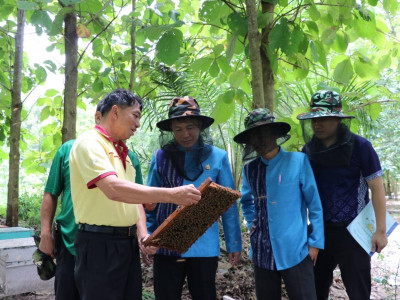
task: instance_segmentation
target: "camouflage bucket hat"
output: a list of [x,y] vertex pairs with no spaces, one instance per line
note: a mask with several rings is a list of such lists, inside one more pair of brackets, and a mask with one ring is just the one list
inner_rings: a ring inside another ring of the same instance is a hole
[[308,113],[304,113],[297,116],[297,119],[302,120],[324,117],[351,118],[355,118],[352,116],[342,114],[342,97],[338,93],[334,91],[324,90],[320,90],[314,94],[311,98],[310,106],[310,110]]
[[[39,248],[32,253],[32,258],[34,263],[37,267],[37,272],[39,276],[42,280],[48,280],[55,276],[56,266],[55,259],[39,250]],[[38,247],[39,247],[40,237],[35,236],[34,239],[37,246]]]
[[234,137],[234,141],[238,143],[249,143],[249,135],[250,131],[256,128],[263,126],[267,126],[271,128],[277,129],[280,133],[281,137],[286,136],[292,127],[288,123],[282,122],[275,122],[274,120],[275,118],[270,112],[267,108],[259,108],[254,110],[248,114],[244,121],[245,130],[241,132]]
[[208,128],[214,122],[213,118],[207,116],[201,115],[200,108],[196,100],[188,95],[183,97],[179,97],[173,98],[169,106],[168,119],[160,121],[155,125],[160,129],[166,131],[171,131],[171,120],[190,117],[197,118],[202,120],[202,129]]

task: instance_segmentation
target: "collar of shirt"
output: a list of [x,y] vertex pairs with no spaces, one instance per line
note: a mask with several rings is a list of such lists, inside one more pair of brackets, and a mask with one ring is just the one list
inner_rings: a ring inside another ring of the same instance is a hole
[[284,151],[281,147],[280,147],[279,151],[276,156],[269,160],[265,159],[267,158],[261,157],[262,162],[266,165],[269,166],[271,166],[275,164],[279,161],[281,156]]
[[125,170],[126,170],[126,160],[129,150],[125,143],[122,141],[116,142],[109,134],[104,128],[98,125],[95,125],[95,130],[97,131],[105,137],[111,142],[112,142],[116,151],[122,162]]

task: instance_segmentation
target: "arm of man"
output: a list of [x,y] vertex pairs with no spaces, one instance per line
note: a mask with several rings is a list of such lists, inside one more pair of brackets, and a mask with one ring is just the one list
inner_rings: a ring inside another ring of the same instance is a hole
[[44,192],[41,207],[41,241],[39,247],[40,250],[44,253],[51,256],[51,257],[55,258],[54,251],[54,240],[52,236],[52,224],[57,206],[57,196],[50,194],[52,193]]
[[145,186],[120,179],[115,175],[110,175],[103,178],[96,182],[96,186],[111,200],[127,203],[139,204],[163,202],[174,203],[178,205],[182,205],[187,206],[198,203],[201,198],[201,194],[199,190],[195,188],[193,184],[172,188],[161,188]]
[[376,231],[372,238],[372,247],[371,251],[380,253],[385,246],[386,246],[388,242],[386,234],[386,203],[384,187],[382,177],[380,176],[367,182],[370,189],[371,193],[372,202],[376,218]]
[[139,213],[140,217],[138,222],[137,225],[137,235],[139,247],[142,254],[142,259],[146,266],[150,266],[150,255],[152,255],[156,253],[157,249],[156,247],[148,246],[150,247],[145,247],[143,243],[149,236],[146,223],[146,216],[143,205],[138,205]]

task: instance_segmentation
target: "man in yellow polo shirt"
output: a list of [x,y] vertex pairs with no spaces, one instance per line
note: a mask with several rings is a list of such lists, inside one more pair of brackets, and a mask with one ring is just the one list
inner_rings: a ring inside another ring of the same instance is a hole
[[142,102],[140,98],[126,90],[118,89],[105,96],[101,112],[102,116],[99,124],[93,129],[79,136],[72,147],[69,160],[70,164],[71,187],[75,218],[79,225],[75,243],[76,250],[75,273],[75,278],[80,296],[82,300],[94,299],[101,300],[141,299],[141,273],[138,241],[136,237],[136,224],[139,231],[145,228],[145,221],[140,215],[138,204],[169,202],[181,205],[189,205],[197,203],[201,197],[200,193],[192,184],[175,188],[159,188],[149,187],[133,183],[135,176],[135,171],[128,156],[128,149],[123,141],[131,137],[140,125]]

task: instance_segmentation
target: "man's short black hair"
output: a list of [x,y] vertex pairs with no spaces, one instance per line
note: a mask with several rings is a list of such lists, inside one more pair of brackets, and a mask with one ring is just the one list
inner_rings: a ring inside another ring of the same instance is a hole
[[136,102],[140,104],[140,109],[142,112],[142,99],[136,95],[127,90],[123,89],[116,89],[105,96],[97,105],[96,111],[100,111],[102,116],[105,116],[111,109],[113,105],[117,105],[119,107],[124,107],[133,106]]

